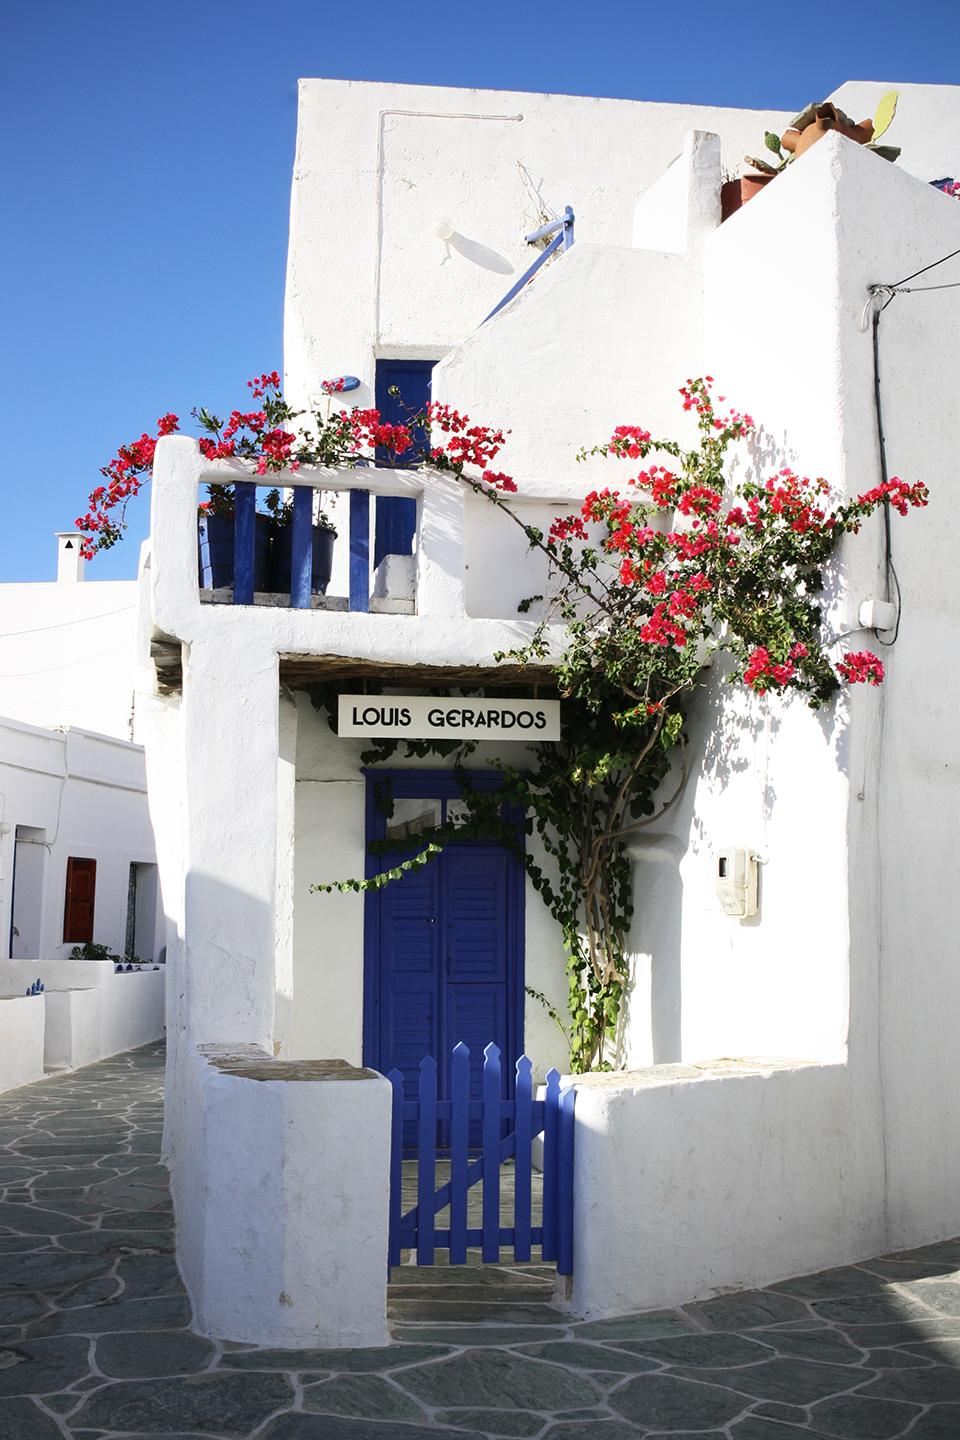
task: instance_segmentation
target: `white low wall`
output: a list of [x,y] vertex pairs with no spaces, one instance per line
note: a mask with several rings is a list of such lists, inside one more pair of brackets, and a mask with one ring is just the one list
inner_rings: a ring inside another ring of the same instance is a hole
[[700,1066],[664,1065],[637,1072],[577,1079],[575,1162],[573,1310],[589,1318],[694,1302],[726,1288],[751,1288],[865,1258],[884,1249],[882,1148],[849,1066],[780,1062],[715,1061]]
[[185,1055],[180,1164],[173,1173],[178,1262],[194,1306],[194,1328],[210,1337],[263,1345],[301,1347],[376,1346],[388,1343],[386,1305],[391,1088],[384,1076],[337,1061],[283,1062],[252,1046],[204,1046]]
[[73,1069],[162,1038],[165,1024],[165,965],[156,969],[117,973],[112,962],[67,960],[0,960],[0,993],[22,995],[37,978],[45,985],[46,1035],[41,1034],[41,1051],[46,1069]]
[[45,1010],[43,996],[24,996],[0,997],[0,1092],[44,1078],[44,1034]]
[[163,1036],[165,1021],[165,965],[158,969],[135,972],[113,973],[103,987],[101,1027],[101,1058],[146,1044]]
[[99,987],[86,989],[51,990],[45,991],[46,1023],[43,1050],[44,1069],[48,1071],[72,1069],[95,1062],[101,1058],[102,991]]

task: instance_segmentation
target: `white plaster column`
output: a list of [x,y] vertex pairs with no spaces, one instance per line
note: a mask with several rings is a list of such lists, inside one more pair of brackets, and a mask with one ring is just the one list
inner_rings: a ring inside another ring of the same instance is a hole
[[439,472],[430,472],[427,476],[420,506],[419,538],[417,556],[417,612],[420,617],[435,615],[450,619],[464,616],[464,519],[465,491],[457,481]]
[[275,998],[273,1046],[276,1055],[289,1058],[293,1032],[293,984],[296,760],[298,711],[294,696],[284,690],[279,697],[279,745],[277,769],[277,858],[275,968]]
[[181,1227],[178,1256],[195,1309],[194,1325],[201,1334],[253,1344],[302,1347],[377,1346],[389,1343],[386,1314],[391,1086],[381,1075],[336,1061],[280,1062],[253,1047],[211,1046],[189,1052],[187,1066],[192,1108],[200,1120],[194,1135],[187,1225]]
[[272,1053],[276,978],[275,974],[278,792],[278,664],[276,651],[231,625],[190,646],[185,658],[182,708],[186,857],[184,887],[184,1027],[192,1042],[255,1043]]

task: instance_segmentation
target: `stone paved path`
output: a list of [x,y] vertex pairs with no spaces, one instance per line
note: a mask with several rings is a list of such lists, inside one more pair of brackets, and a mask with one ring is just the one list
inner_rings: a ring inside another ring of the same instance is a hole
[[396,1343],[381,1350],[280,1352],[211,1342],[191,1334],[189,1306],[175,1267],[166,1172],[158,1163],[162,1105],[162,1048],[154,1046],[0,1096],[0,1440],[420,1440],[454,1437],[527,1437],[536,1440],[624,1440],[654,1436],[685,1440],[960,1440],[960,1240],[751,1292],[606,1322],[580,1323],[552,1307],[549,1266],[400,1268],[390,1293]]

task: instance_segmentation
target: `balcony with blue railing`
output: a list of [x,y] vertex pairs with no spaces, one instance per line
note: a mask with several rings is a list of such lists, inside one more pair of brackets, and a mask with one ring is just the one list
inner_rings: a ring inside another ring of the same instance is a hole
[[[282,525],[261,508],[265,493],[277,489],[276,478],[269,483],[228,474],[233,494],[230,518],[202,514],[198,525],[200,599],[206,604],[263,605],[296,609],[402,614],[415,614],[417,553],[424,486],[415,471],[358,467],[354,470],[313,472],[302,470],[277,477],[293,497]],[[371,576],[370,559],[377,503],[390,497],[407,501],[417,517],[406,553],[386,553]],[[334,495],[347,498],[345,525],[340,505],[337,530],[317,521],[318,510]],[[337,574],[346,594],[327,594],[332,572]],[[222,485],[228,477],[218,471],[206,481]]]

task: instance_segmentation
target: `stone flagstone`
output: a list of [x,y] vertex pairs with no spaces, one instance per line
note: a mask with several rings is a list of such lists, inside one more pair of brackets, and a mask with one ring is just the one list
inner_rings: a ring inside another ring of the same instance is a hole
[[398,1267],[389,1290],[394,1344],[371,1350],[275,1350],[218,1342],[195,1335],[174,1252],[173,1217],[165,1171],[159,1162],[164,1048],[154,1045],[0,1096],[0,1440],[375,1440],[646,1440],[960,1440],[960,1241],[954,1240],[750,1291],[656,1312],[584,1323],[559,1307],[553,1266],[515,1265],[506,1249],[499,1267],[483,1267],[473,1251],[466,1267]]

